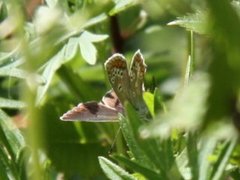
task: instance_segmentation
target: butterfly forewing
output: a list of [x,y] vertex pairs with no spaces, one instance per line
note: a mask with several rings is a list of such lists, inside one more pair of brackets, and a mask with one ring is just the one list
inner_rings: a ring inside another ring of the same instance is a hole
[[124,57],[120,54],[115,54],[112,56],[106,61],[105,66],[110,83],[117,96],[121,102],[122,104],[129,99],[130,95],[130,90],[129,92],[130,86],[130,84],[128,70],[126,61]]
[[106,122],[117,121],[118,117],[118,112],[116,109],[112,108],[111,108],[101,103],[98,103],[94,101],[93,102],[81,103],[77,106],[65,113],[60,119],[64,121],[77,121],[77,120],[81,121],[100,122]]

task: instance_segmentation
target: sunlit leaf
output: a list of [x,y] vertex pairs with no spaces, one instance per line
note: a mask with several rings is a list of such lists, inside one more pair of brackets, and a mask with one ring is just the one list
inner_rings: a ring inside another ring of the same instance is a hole
[[213,168],[213,170],[211,174],[211,179],[216,180],[220,179],[223,176],[225,168],[226,167],[232,152],[233,152],[234,148],[236,145],[237,141],[237,137],[236,137],[229,142],[227,142],[221,151],[221,153],[219,155],[218,159]]
[[179,17],[178,19],[168,23],[168,25],[177,25],[186,28],[187,30],[191,30],[197,33],[203,34],[207,34],[207,13],[204,11],[198,11],[197,13],[188,15],[183,17]]
[[38,87],[37,96],[37,104],[39,104],[44,96],[49,86],[54,75],[54,74],[59,67],[65,62],[64,55],[66,48],[66,46],[64,46],[55,56],[48,61],[44,70],[42,74],[42,76],[45,80],[45,84],[41,86]]
[[107,19],[107,15],[104,13],[103,13],[99,15],[90,19],[84,24],[82,28],[87,28],[103,21]]
[[84,37],[80,37],[79,39],[80,51],[82,56],[86,61],[87,62],[92,65],[94,65],[96,63],[97,53],[96,47],[92,44],[93,43]]
[[92,65],[96,63],[97,53],[96,47],[93,44],[93,42],[99,42],[104,40],[109,36],[105,35],[98,35],[90,33],[86,31],[84,31],[79,38],[80,52],[83,57],[88,63]]
[[133,132],[132,128],[129,123],[129,122],[126,118],[122,116],[120,120],[120,124],[124,137],[127,142],[127,144],[129,148],[133,154],[134,158],[135,156],[136,161],[143,165],[144,167],[148,167],[149,168],[153,166],[152,164],[144,152],[140,147],[135,138],[135,136]]
[[121,180],[119,179],[131,180],[135,180],[134,176],[131,175],[123,169],[114,163],[107,159],[103,157],[99,157],[99,162],[102,169],[108,178],[113,179],[117,179]]
[[180,153],[176,158],[176,163],[178,167],[179,171],[184,179],[192,179],[191,176],[192,178],[191,170],[190,172],[191,164],[189,168],[188,164],[189,166],[187,153],[186,149],[183,149],[181,153],[180,151]]
[[44,81],[42,77],[38,74],[29,73],[26,71],[18,68],[14,68],[13,66],[17,66],[12,63],[12,67],[10,64],[6,69],[6,67],[2,68],[0,68],[0,76],[14,77],[27,80],[31,77],[31,80],[33,80],[37,83],[40,84],[44,84]]
[[201,142],[201,146],[199,151],[199,155],[198,159],[199,163],[199,179],[208,179],[209,175],[209,169],[211,166],[211,162],[209,160],[210,155],[212,154],[216,146],[217,140],[217,139],[207,137],[209,138],[203,138]]
[[143,96],[145,102],[153,118],[154,114],[154,95],[149,92],[145,92]]
[[151,179],[161,179],[161,176],[159,175],[155,172],[150,169],[148,169],[144,167],[139,163],[132,161],[131,161],[125,157],[116,155],[115,154],[114,159],[115,159],[122,163],[128,167],[134,170],[135,171],[140,173],[146,177],[146,178]]
[[114,8],[108,13],[111,15],[113,15],[125,10],[129,7],[130,7],[136,4],[137,2],[137,0],[114,0],[115,4]]
[[24,108],[26,105],[24,102],[16,100],[8,99],[4,98],[0,98],[0,108]]
[[78,38],[70,38],[66,46],[66,50],[64,56],[65,59],[71,59],[76,55],[78,48]]

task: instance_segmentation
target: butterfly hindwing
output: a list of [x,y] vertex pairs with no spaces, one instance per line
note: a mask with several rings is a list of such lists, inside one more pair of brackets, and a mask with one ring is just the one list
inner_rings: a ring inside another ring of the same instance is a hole
[[98,102],[92,101],[93,102],[82,103],[65,113],[60,119],[64,121],[80,121],[99,122],[108,122],[117,121],[118,117],[118,111],[115,109]]
[[108,91],[103,97],[101,103],[102,103],[107,106],[108,106],[117,110],[118,112],[123,113],[123,107],[115,92],[112,90]]
[[144,83],[144,77],[146,70],[146,65],[144,61],[144,59],[140,51],[139,49],[134,55],[131,62],[129,74],[130,79],[131,91],[131,96],[129,96],[135,100],[132,100],[136,107],[137,106],[142,103],[144,103],[142,95],[143,95]]

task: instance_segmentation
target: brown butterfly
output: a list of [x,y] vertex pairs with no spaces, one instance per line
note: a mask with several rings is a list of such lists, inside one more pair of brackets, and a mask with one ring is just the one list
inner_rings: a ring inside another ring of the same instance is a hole
[[130,70],[128,70],[127,64],[126,60],[123,55],[119,54],[115,54],[108,59],[105,64],[105,68],[111,85],[113,89],[106,93],[101,102],[91,101],[93,102],[80,103],[80,104],[64,114],[60,119],[66,121],[73,121],[80,120],[78,121],[101,122],[109,122],[118,120],[118,113],[122,114],[124,110],[122,105],[128,100],[132,105],[140,114],[144,116],[148,114],[148,110],[145,103],[143,99],[143,91],[144,87],[143,83],[144,77],[146,70],[146,66],[142,55],[139,49],[134,55],[130,66]]

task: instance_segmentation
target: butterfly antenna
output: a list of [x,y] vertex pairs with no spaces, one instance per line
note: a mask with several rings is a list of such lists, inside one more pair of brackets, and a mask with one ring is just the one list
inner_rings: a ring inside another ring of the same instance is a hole
[[117,138],[120,132],[121,127],[119,127],[115,136],[112,143],[110,148],[108,152],[108,154],[111,154],[113,150],[115,144],[117,140]]

